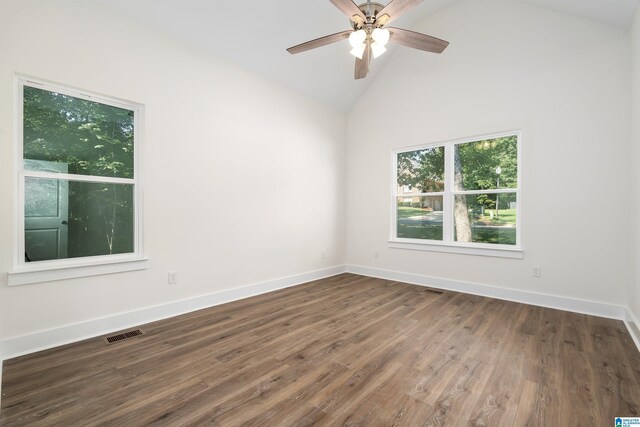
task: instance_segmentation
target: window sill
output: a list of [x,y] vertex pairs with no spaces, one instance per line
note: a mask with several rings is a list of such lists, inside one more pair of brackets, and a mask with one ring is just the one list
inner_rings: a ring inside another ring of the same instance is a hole
[[44,265],[39,265],[35,264],[26,266],[8,273],[8,285],[13,286],[38,283],[77,278],[140,270],[148,269],[148,258],[128,258],[108,261],[69,265],[52,264]]
[[472,255],[505,258],[520,259],[524,259],[524,252],[522,248],[502,245],[500,246],[491,245],[473,246],[458,244],[447,242],[431,242],[427,243],[413,240],[388,240],[388,248],[449,253]]

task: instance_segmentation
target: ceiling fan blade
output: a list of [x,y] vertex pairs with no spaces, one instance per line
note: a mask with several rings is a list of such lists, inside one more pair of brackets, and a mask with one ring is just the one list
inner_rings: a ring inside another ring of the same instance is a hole
[[356,58],[354,74],[354,79],[361,79],[366,77],[368,73],[371,56],[371,49],[370,44],[367,43],[366,47],[364,51],[362,59]]
[[326,36],[315,39],[289,48],[286,50],[291,54],[295,54],[316,48],[346,39],[347,39],[352,32],[352,30],[348,30]]
[[339,9],[353,22],[357,24],[360,24],[366,20],[365,16],[358,6],[351,0],[330,0],[332,4],[333,4]]
[[[377,20],[381,25],[385,25],[396,19],[402,15],[407,11],[418,4],[424,0],[393,0],[383,8],[377,15]],[[385,14],[388,17],[384,17]]]
[[390,41],[408,47],[434,53],[442,53],[449,44],[449,42],[427,35],[409,30],[389,27],[388,29],[390,33]]

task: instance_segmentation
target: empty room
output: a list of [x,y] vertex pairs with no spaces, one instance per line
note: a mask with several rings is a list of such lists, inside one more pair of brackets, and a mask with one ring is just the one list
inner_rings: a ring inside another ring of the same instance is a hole
[[640,426],[640,0],[201,0],[0,0],[0,426],[87,426],[98,425],[325,426]]

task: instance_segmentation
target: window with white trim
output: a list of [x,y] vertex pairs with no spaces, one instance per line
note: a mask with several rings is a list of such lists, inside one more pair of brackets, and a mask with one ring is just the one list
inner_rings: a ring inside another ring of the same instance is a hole
[[[392,243],[399,243],[513,250],[520,250],[520,218],[519,211],[520,193],[519,152],[520,136],[518,132],[512,132],[397,150],[393,152],[394,174],[393,178]],[[406,188],[411,188],[411,194],[407,194]]]
[[20,168],[18,174],[18,237],[15,272],[107,264],[142,259],[139,170],[138,166],[141,105],[46,83],[20,78],[18,82],[20,128],[18,132],[18,152]]

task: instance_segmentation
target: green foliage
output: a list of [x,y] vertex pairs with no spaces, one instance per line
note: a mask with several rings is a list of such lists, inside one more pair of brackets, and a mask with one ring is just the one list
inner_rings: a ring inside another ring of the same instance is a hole
[[[462,170],[463,186],[464,190],[480,190],[502,188],[517,188],[517,137],[515,136],[504,137],[456,145],[459,152]],[[500,175],[495,171],[500,167]]]
[[[24,159],[54,162],[65,164],[70,174],[126,178],[134,178],[134,112],[129,110],[36,88],[24,86],[23,143]],[[133,252],[133,186],[124,184],[76,182],[69,181],[68,257]]]
[[30,87],[24,87],[24,158],[67,163],[69,173],[76,174],[127,178],[133,178],[133,152],[134,130],[133,112],[128,110],[53,92]]
[[472,227],[471,232],[472,236],[471,241],[478,243],[485,243],[509,245],[516,245],[516,228],[498,227]]
[[124,253],[133,252],[133,186],[125,184],[77,182],[72,181],[69,185],[69,257],[88,256]]
[[398,185],[404,186],[407,185],[412,187],[423,193],[430,192],[439,192],[444,191],[444,147],[433,147],[415,151],[399,153],[397,159],[398,175]]
[[398,221],[397,230],[397,237],[402,238],[436,240],[443,240],[443,231],[442,224],[435,223],[433,224],[428,223],[416,224],[406,224]]
[[486,209],[491,209],[495,208],[496,204],[494,199],[493,201],[491,195],[485,194],[480,194],[475,197],[477,205],[483,205]]
[[[501,188],[517,188],[517,136],[510,136],[455,145],[455,149],[459,151],[463,190],[481,190]],[[434,147],[409,152],[399,153],[397,157],[398,172],[398,185],[403,186],[407,185],[418,189],[419,192],[435,192],[444,191],[444,147]],[[494,207],[493,201],[484,194],[478,197],[478,202],[489,208]],[[500,175],[495,171],[500,167]]]

